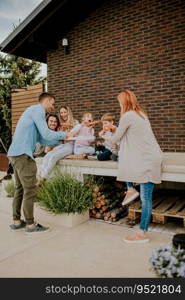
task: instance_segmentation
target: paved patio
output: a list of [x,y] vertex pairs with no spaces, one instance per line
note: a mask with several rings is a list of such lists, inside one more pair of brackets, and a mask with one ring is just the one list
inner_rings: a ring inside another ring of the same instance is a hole
[[11,208],[12,198],[7,198],[1,186],[0,189],[0,209],[1,231],[0,264],[0,277],[98,277],[155,277],[155,274],[149,268],[149,258],[153,249],[162,244],[171,242],[172,236],[172,232],[168,231],[164,226],[155,231],[153,226],[150,231],[151,241],[146,244],[132,245],[126,244],[122,241],[123,237],[133,230],[123,223],[117,225],[108,224],[94,220],[90,220],[72,229],[54,225],[46,221],[44,213],[42,215],[36,207],[35,212],[36,219],[42,224],[51,226],[51,231],[44,233],[35,233],[30,236],[23,231],[13,232],[8,229],[11,222]]

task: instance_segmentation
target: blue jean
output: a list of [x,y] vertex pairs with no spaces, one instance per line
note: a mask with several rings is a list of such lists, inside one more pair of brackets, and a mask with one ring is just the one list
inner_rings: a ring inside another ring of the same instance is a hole
[[[149,183],[144,183],[140,184],[140,196],[142,203],[142,209],[141,216],[140,229],[144,231],[147,231],[150,223],[151,218],[152,206],[152,196],[154,187],[154,183],[148,182]],[[126,183],[127,187],[127,188],[132,187],[133,187],[133,183],[129,182]]]

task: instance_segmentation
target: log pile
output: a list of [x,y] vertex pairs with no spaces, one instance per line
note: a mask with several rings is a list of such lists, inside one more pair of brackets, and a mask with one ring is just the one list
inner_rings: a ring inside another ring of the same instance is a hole
[[91,210],[90,211],[90,217],[110,222],[115,222],[127,215],[128,211],[126,207],[122,207],[122,202],[124,197],[125,189],[124,184],[118,182],[114,180],[113,178],[111,182],[110,179],[105,179],[103,183],[99,184],[98,183],[93,186],[92,199],[93,197],[93,205]]

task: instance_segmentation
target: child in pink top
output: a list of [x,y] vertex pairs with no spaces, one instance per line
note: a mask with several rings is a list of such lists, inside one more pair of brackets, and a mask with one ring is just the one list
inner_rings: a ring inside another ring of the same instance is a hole
[[95,152],[95,148],[90,144],[94,141],[95,138],[94,133],[94,128],[89,124],[93,121],[93,117],[91,113],[84,113],[82,117],[82,122],[81,124],[77,124],[71,131],[70,133],[72,133],[76,138],[74,146],[74,154],[92,154]]

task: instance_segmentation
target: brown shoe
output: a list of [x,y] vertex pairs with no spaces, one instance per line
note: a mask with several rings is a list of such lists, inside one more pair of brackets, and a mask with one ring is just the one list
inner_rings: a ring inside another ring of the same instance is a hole
[[139,192],[137,190],[133,189],[132,190],[128,190],[126,193],[126,197],[125,195],[124,199],[122,203],[122,206],[128,205],[130,203],[134,200],[139,196]]

